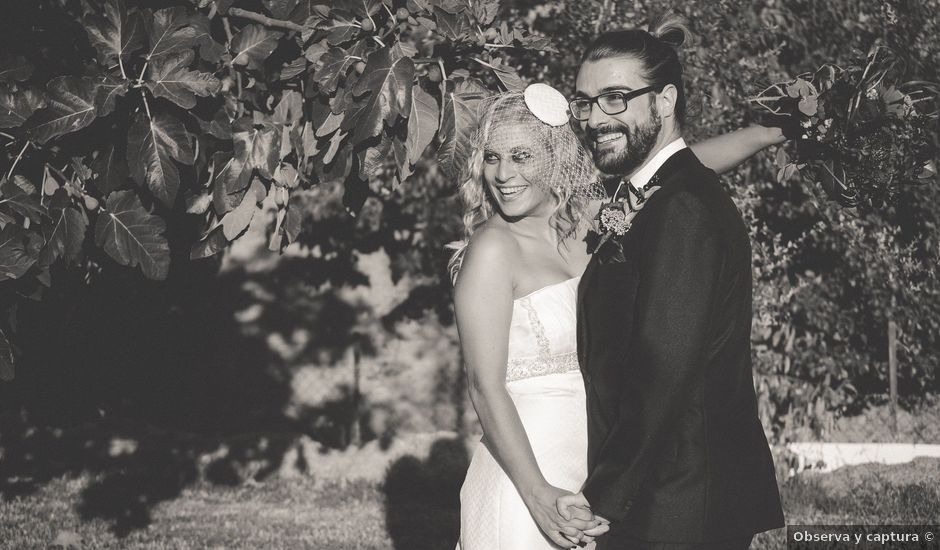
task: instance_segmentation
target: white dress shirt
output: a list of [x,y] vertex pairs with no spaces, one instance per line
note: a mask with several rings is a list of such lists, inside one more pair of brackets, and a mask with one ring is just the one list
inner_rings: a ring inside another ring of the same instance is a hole
[[665,146],[651,159],[638,170],[630,179],[630,183],[637,189],[642,189],[652,178],[667,160],[677,152],[688,147],[683,138],[679,137]]

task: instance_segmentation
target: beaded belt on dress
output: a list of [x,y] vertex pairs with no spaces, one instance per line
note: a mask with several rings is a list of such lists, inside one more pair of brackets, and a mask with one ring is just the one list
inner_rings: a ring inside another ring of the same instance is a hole
[[569,352],[550,356],[536,356],[509,360],[507,366],[507,382],[544,375],[562,373],[579,370],[577,352]]

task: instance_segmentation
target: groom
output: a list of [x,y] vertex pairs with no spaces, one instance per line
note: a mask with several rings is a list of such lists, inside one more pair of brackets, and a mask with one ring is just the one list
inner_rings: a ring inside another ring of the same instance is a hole
[[[685,105],[681,66],[674,47],[643,30],[604,33],[587,49],[577,80],[577,96],[571,104],[572,115],[581,123],[600,170],[624,176],[625,184],[616,198],[643,205],[629,232],[604,244],[586,270],[579,287],[578,348],[587,391],[590,474],[580,494],[559,499],[559,510],[588,505],[595,515],[610,521],[610,531],[597,539],[599,549],[748,549],[754,534],[784,525],[772,458],[757,411],[749,347],[752,309],[750,246],[748,232],[737,209],[721,187],[715,173],[703,166],[681,139]],[[608,253],[619,244],[623,255]]]

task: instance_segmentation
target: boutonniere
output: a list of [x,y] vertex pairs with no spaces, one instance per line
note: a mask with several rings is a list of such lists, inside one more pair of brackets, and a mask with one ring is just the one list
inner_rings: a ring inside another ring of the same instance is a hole
[[607,243],[611,241],[613,246],[620,250],[620,259],[616,261],[623,261],[622,256],[622,248],[618,240],[612,238],[624,236],[630,227],[629,215],[629,202],[624,199],[612,200],[602,205],[595,219],[597,228],[597,241],[592,251],[592,254],[596,253]]
[[[625,262],[621,240],[618,238],[625,235],[629,231],[633,219],[653,192],[659,188],[659,178],[655,176],[642,190],[627,184],[629,190],[622,198],[618,198],[625,182],[621,181],[611,199],[602,205],[595,219],[597,230],[593,237],[594,243],[591,253],[596,255],[606,244],[608,245],[599,256],[602,263],[619,262]],[[631,200],[631,194],[635,199]]]

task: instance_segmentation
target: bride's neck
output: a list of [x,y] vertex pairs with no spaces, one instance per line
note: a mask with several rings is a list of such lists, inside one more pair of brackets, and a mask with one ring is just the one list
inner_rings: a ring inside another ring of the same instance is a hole
[[536,239],[547,242],[556,246],[559,242],[558,232],[552,222],[552,214],[534,214],[523,217],[512,219],[506,219],[508,225],[513,232],[523,237]]

